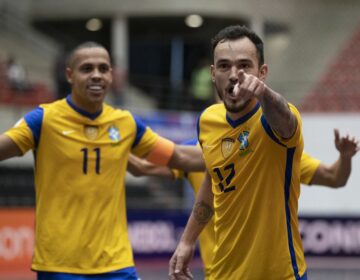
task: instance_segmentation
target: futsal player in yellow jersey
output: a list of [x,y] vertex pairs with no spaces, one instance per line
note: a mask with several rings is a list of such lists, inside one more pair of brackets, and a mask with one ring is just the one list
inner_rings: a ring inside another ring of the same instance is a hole
[[[358,143],[355,139],[348,136],[340,137],[338,130],[336,128],[335,133],[335,145],[339,153],[339,157],[332,165],[327,165],[315,158],[304,152],[301,157],[300,168],[300,183],[308,185],[321,185],[333,188],[344,187],[350,175],[351,169],[351,159],[357,152],[359,150]],[[213,250],[215,246],[215,236],[213,219],[211,219],[199,236],[199,245],[201,258],[203,262],[204,268],[205,279],[209,279],[213,254]],[[176,179],[186,178],[189,182],[194,191],[196,197],[197,196],[202,182],[204,178],[204,172],[184,172],[180,170],[173,170],[173,175],[169,172],[163,171],[162,172],[159,167],[158,171],[153,170],[152,175],[167,177],[173,176]],[[193,139],[185,143],[188,145],[197,145],[197,139]],[[143,167],[141,174],[144,175],[149,175],[149,168]]]
[[39,280],[54,280],[71,279],[75,280],[96,279],[102,280],[137,279],[133,258],[127,231],[124,183],[124,179],[129,153],[146,158],[154,163],[167,164],[174,167],[200,170],[204,167],[199,149],[175,145],[171,142],[158,136],[127,111],[112,108],[102,102],[111,83],[111,66],[108,52],[101,45],[90,42],[78,46],[71,54],[67,70],[67,77],[72,87],[72,93],[66,98],[50,104],[42,105],[24,116],[16,125],[0,137],[0,160],[22,155],[29,150],[34,150],[35,159],[36,216],[35,245],[32,269],[36,271]]
[[198,129],[198,139],[202,149],[207,171],[189,220],[176,250],[169,263],[169,279],[193,279],[188,267],[197,237],[215,212],[215,243],[214,256],[209,279],[251,279],[255,280],[272,279],[306,279],[306,266],[298,226],[297,211],[300,188],[300,160],[303,149],[303,141],[301,129],[301,119],[298,111],[279,94],[270,89],[264,82],[269,68],[264,62],[262,41],[256,34],[242,26],[230,26],[220,31],[213,40],[214,63],[211,67],[212,77],[217,91],[224,104],[213,105],[206,109],[199,118]]
[[[322,163],[317,159],[304,152],[301,157],[300,168],[300,183],[310,185],[321,185],[332,188],[344,187],[351,173],[351,163],[352,157],[356,154],[359,149],[358,143],[355,138],[348,135],[340,137],[339,131],[335,128],[334,133],[334,143],[336,148],[339,152],[339,158],[333,163],[329,165]],[[134,156],[129,156],[128,171],[135,176],[155,176],[173,179],[181,179],[186,178],[189,182],[196,196],[197,196],[202,182],[204,178],[204,172],[185,172],[181,170],[171,170],[166,167],[157,166]],[[209,279],[213,254],[213,250],[215,246],[215,236],[213,219],[211,219],[199,236],[199,245],[200,253],[204,268],[205,279]],[[197,139],[191,139],[181,144],[190,145],[198,145]]]

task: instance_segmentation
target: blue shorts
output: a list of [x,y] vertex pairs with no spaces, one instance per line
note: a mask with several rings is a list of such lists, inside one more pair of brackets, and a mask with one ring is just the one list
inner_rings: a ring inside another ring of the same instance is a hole
[[135,267],[130,267],[107,273],[97,274],[76,274],[68,273],[48,272],[37,272],[37,280],[140,280],[137,275]]

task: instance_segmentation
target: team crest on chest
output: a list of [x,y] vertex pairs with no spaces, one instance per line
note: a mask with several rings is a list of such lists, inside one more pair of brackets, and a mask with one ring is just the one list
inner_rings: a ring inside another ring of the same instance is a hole
[[244,156],[250,152],[252,152],[252,150],[249,145],[249,131],[242,131],[237,139],[239,141],[239,145],[240,155],[243,156]]
[[224,158],[228,158],[231,154],[234,146],[235,141],[231,138],[226,138],[222,140],[221,147],[221,151]]
[[239,135],[238,140],[240,143],[239,147],[240,149],[241,150],[245,150],[249,145],[248,139],[249,133],[248,131],[244,131]]
[[99,128],[96,126],[85,126],[84,131],[85,136],[90,140],[95,140],[97,137],[99,132]]
[[119,129],[115,126],[110,126],[108,130],[109,136],[110,139],[114,142],[119,142],[120,138],[120,136]]

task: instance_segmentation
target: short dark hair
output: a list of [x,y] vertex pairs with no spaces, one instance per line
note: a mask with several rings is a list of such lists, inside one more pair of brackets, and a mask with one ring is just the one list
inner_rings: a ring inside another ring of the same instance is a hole
[[211,40],[213,54],[217,45],[221,42],[223,42],[229,40],[234,40],[239,39],[245,37],[249,38],[254,44],[256,48],[258,56],[259,63],[259,67],[260,66],[264,64],[264,46],[263,42],[259,36],[254,32],[245,26],[237,25],[233,25],[224,28],[217,33]]
[[74,61],[74,54],[78,51],[82,49],[89,48],[102,48],[106,50],[106,48],[102,45],[99,43],[91,41],[87,41],[87,42],[82,43],[76,46],[70,53],[67,58],[66,65],[69,67],[71,67]]

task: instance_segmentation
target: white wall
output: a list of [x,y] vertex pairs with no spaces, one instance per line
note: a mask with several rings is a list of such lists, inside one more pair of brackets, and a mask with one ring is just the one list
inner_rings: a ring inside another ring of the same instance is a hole
[[[360,151],[353,157],[352,173],[345,188],[337,189],[329,189],[324,187],[314,186],[303,186],[299,204],[299,210],[300,214],[343,215],[360,215]],[[337,159],[339,154],[336,149],[334,143],[334,139],[333,128],[339,128],[341,135],[348,133],[360,140],[360,113],[354,114],[302,114],[303,122],[303,131],[305,143],[305,151],[321,160],[326,164],[331,164]]]

